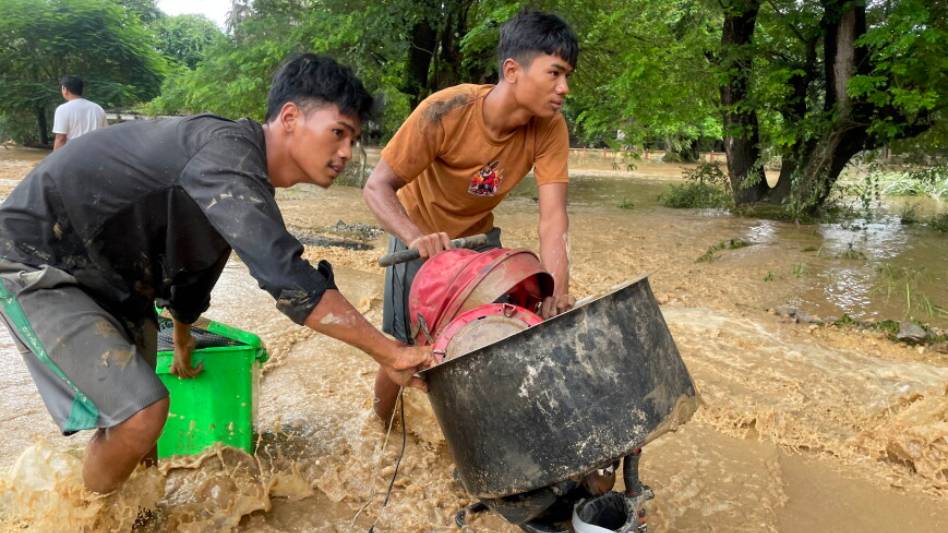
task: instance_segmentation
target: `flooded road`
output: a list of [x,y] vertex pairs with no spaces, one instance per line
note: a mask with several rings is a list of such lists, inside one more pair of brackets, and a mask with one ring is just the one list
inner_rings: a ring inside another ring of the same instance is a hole
[[[806,225],[736,217],[723,212],[664,209],[654,199],[668,184],[668,171],[653,178],[577,177],[570,185],[572,292],[578,297],[605,293],[613,285],[646,274],[703,401],[692,422],[644,447],[641,478],[657,492],[648,518],[653,531],[943,531],[948,529],[948,353],[893,343],[882,334],[792,321],[767,311],[786,305],[820,317],[848,315],[861,319],[902,319],[908,313],[943,329],[948,320],[905,302],[905,292],[948,307],[945,235],[880,217],[872,222]],[[236,258],[227,265],[206,316],[260,334],[271,352],[258,397],[257,428],[261,435],[255,457],[228,450],[164,464],[160,473],[147,470],[105,504],[77,491],[74,464],[87,436],[60,437],[53,425],[6,331],[0,332],[0,470],[10,469],[30,444],[44,438],[43,458],[58,458],[63,477],[52,499],[30,499],[23,483],[7,474],[0,488],[0,519],[5,528],[52,529],[65,518],[93,529],[129,529],[139,504],[157,502],[158,512],[137,528],[144,531],[367,531],[457,531],[452,515],[471,501],[452,479],[453,465],[423,393],[406,392],[407,445],[388,507],[381,506],[401,445],[400,431],[387,436],[372,415],[370,397],[375,367],[367,356],[338,342],[300,328],[281,315]],[[330,229],[337,222],[374,224],[356,189],[300,187],[277,194],[288,225],[295,234],[353,238]],[[375,265],[385,239],[378,236],[366,251],[307,245],[306,258],[332,261],[340,290],[375,324],[381,321],[382,272]],[[496,212],[506,246],[536,248],[536,203],[528,182]],[[473,516],[465,532],[519,532],[496,515]],[[729,239],[745,239],[751,246],[717,251],[710,261],[697,262],[712,246]],[[12,171],[1,180],[21,178]]]

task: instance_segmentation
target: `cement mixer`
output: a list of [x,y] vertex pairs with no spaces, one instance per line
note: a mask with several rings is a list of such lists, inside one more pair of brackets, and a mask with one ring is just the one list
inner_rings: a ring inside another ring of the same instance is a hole
[[[605,296],[578,304],[574,309],[545,321],[538,314],[538,305],[553,292],[553,278],[541,268],[538,257],[528,250],[496,249],[478,253],[463,248],[479,246],[481,236],[454,241],[455,247],[428,260],[417,273],[409,294],[412,330],[417,344],[431,344],[439,364],[422,372],[429,386],[429,399],[455,462],[457,481],[479,502],[460,511],[455,519],[461,527],[469,514],[490,509],[526,531],[540,533],[644,532],[648,529],[643,503],[654,495],[639,479],[638,464],[643,445],[689,420],[697,406],[696,391],[645,277],[621,285]],[[625,489],[619,493],[587,480],[617,475],[620,465]],[[415,259],[417,252],[409,250],[381,258],[382,265]]]

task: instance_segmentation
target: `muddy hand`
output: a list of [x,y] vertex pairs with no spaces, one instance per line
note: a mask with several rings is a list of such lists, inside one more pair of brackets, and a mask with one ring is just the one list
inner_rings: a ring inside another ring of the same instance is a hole
[[203,369],[203,363],[199,363],[196,368],[192,368],[192,353],[195,347],[195,342],[189,331],[185,334],[181,334],[176,331],[174,338],[174,351],[172,364],[169,372],[182,378],[192,378],[198,375]]
[[575,305],[575,298],[574,298],[568,294],[553,296],[545,298],[541,305],[541,316],[543,319],[547,319],[569,310]]
[[442,251],[453,248],[451,241],[447,234],[443,232],[439,232],[421,236],[412,241],[408,247],[418,250],[420,257],[423,258],[433,257]]
[[419,377],[415,373],[434,365],[435,361],[430,346],[400,346],[397,351],[394,361],[391,365],[382,365],[386,375],[395,383],[401,386],[414,387],[427,392],[427,384]]

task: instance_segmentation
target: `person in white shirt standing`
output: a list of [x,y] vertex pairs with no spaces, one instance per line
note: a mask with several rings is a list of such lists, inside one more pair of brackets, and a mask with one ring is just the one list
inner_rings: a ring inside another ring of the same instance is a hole
[[61,81],[62,96],[67,102],[57,107],[54,117],[53,132],[55,136],[53,151],[63,147],[67,142],[96,129],[107,126],[106,114],[98,104],[82,98],[84,82],[76,76],[64,76]]

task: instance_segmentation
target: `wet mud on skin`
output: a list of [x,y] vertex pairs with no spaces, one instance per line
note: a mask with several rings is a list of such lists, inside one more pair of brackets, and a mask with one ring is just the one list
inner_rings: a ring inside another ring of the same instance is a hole
[[[795,323],[765,311],[786,304],[823,316],[848,310],[832,289],[833,268],[851,268],[854,288],[865,287],[866,300],[850,304],[867,318],[902,316],[898,304],[878,298],[874,266],[805,248],[848,250],[848,239],[866,232],[739,218],[722,213],[666,210],[650,201],[653,181],[615,190],[591,178],[592,185],[575,180],[570,188],[572,291],[577,297],[604,293],[612,286],[647,273],[664,315],[703,401],[691,422],[644,447],[641,478],[656,491],[648,519],[654,531],[945,531],[948,521],[948,354],[891,343],[881,334]],[[160,470],[137,474],[142,480],[118,493],[110,505],[96,507],[77,488],[77,473],[67,468],[52,509],[26,497],[24,485],[6,473],[0,488],[0,520],[4,529],[20,528],[25,515],[35,528],[63,516],[90,529],[127,528],[132,508],[158,500],[157,511],[139,531],[364,531],[375,521],[377,531],[455,531],[453,513],[471,501],[452,479],[452,462],[423,393],[406,392],[407,448],[388,508],[379,511],[402,441],[398,429],[387,438],[372,413],[370,398],[376,367],[362,352],[294,325],[280,313],[236,258],[226,266],[206,317],[260,334],[270,351],[258,399],[257,423],[261,435],[256,456],[214,449],[203,457],[165,462]],[[79,457],[88,435],[59,436],[6,330],[0,331],[0,469],[10,470],[35,438],[46,438],[45,453]],[[340,290],[375,324],[381,321],[382,272],[374,263],[384,251],[385,236],[366,239],[336,235],[372,245],[370,250],[306,245],[306,258],[332,261]],[[349,224],[376,225],[356,189],[300,187],[277,194],[288,225],[315,235],[334,236],[324,230],[342,220]],[[866,238],[867,263],[925,266],[934,273],[948,252],[936,236],[892,230],[894,238]],[[536,248],[536,206],[529,192],[506,200],[496,214],[507,246]],[[465,532],[520,532],[493,514],[471,516]],[[712,263],[695,262],[710,246],[733,237],[749,240],[752,246],[718,252]],[[625,196],[633,200],[633,210],[615,207]],[[932,298],[947,303],[932,281]],[[793,275],[798,263],[806,263],[806,275]],[[151,489],[164,483],[163,495]]]

